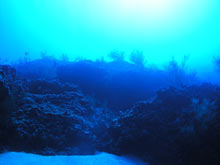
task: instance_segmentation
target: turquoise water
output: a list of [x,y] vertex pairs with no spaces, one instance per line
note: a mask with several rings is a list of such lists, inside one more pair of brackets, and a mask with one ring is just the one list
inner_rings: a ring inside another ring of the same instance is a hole
[[[57,164],[61,165],[78,164],[139,164],[144,164],[137,159],[128,155],[134,156],[153,165],[195,165],[220,164],[220,37],[220,0],[214,0],[0,0],[0,153],[9,151],[0,155],[0,165],[27,164]],[[94,155],[97,151],[105,153]],[[51,155],[42,156],[34,154]],[[219,83],[214,84],[205,82]]]
[[12,60],[18,59],[24,56],[24,52],[29,52],[32,58],[39,58],[42,51],[59,57],[64,53],[68,55],[70,59],[74,59],[78,57],[89,59],[95,59],[103,57],[108,61],[108,54],[113,50],[123,51],[128,56],[134,50],[138,50],[143,52],[149,64],[163,65],[173,57],[178,61],[181,61],[184,55],[189,55],[189,67],[195,70],[200,71],[201,75],[213,74],[212,58],[220,53],[220,1],[216,0],[154,0],[86,0],[82,1],[78,0],[56,0],[52,1],[46,0],[40,0],[36,1],[32,0],[14,0],[6,1],[0,0],[0,20],[1,24],[0,29],[0,45],[1,58]]
[[39,165],[37,164],[46,165],[96,165],[135,165],[147,165],[147,163],[142,162],[136,159],[132,159],[127,157],[121,157],[106,153],[101,153],[97,155],[79,156],[42,156],[33,154],[23,153],[10,152],[8,153],[0,154],[0,159],[1,165],[9,165],[7,164],[14,165]]

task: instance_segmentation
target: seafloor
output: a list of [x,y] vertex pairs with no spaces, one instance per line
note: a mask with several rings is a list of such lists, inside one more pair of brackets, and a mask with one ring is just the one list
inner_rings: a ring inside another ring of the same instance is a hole
[[155,165],[220,165],[220,85],[201,82],[191,74],[187,74],[173,62],[165,71],[155,68],[146,68],[122,61],[120,62],[88,61],[84,60],[72,62],[48,58],[17,64],[0,66],[0,152],[25,152],[43,155],[91,155],[97,152],[105,152],[117,155],[131,155],[137,157],[150,164]]

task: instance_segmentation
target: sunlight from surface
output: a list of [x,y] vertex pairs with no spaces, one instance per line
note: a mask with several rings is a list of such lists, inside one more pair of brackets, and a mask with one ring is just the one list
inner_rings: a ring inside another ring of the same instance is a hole
[[[170,60],[174,55],[177,60],[181,60],[185,54],[190,54],[193,65],[199,65],[200,68],[206,68],[212,61],[211,56],[220,49],[220,43],[219,39],[220,35],[220,0],[82,0],[40,0],[36,1],[24,0],[12,0],[10,1],[0,1],[0,23],[1,21],[0,33],[2,40],[0,40],[1,46],[0,50],[5,54],[12,56],[19,53],[21,57],[26,50],[33,53],[32,57],[39,55],[41,51],[46,51],[52,54],[59,55],[63,53],[68,54],[71,59],[80,56],[90,59],[94,59],[106,56],[113,50],[123,51],[127,54],[134,50],[139,50],[143,52],[150,63],[162,64]],[[196,62],[200,60],[199,64]]]
[[117,0],[119,1],[115,1],[111,2],[114,3],[121,12],[125,14],[125,16],[129,16],[133,15],[134,17],[136,14],[136,18],[138,17],[145,16],[152,17],[155,19],[165,19],[165,17],[167,17],[170,12],[170,11],[174,10],[175,5],[175,1],[171,0]]
[[[88,1],[87,5],[88,5],[86,13],[88,11],[87,19],[91,20],[97,24],[97,20],[101,25],[107,25],[113,27],[133,28],[133,30],[141,30],[145,29],[149,30],[149,28],[163,30],[164,27],[169,28],[175,28],[179,26],[183,26],[200,22],[203,17],[206,16],[209,11],[209,7],[212,3],[208,2],[205,0],[96,0],[94,1]],[[72,5],[70,5],[68,10],[71,10]]]

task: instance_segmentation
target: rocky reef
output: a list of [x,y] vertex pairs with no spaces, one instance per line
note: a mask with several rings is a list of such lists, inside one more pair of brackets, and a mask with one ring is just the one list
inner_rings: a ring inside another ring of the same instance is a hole
[[208,84],[204,84],[200,86],[196,86],[186,87],[182,89],[169,88],[164,90],[159,91],[154,99],[150,101],[139,102],[130,109],[121,113],[120,117],[115,120],[107,132],[112,132],[108,134],[107,133],[105,138],[111,138],[113,142],[106,146],[101,143],[100,147],[111,152],[124,155],[127,154],[135,154],[156,165],[166,164],[173,165],[177,164],[181,165],[192,164],[219,164],[220,160],[220,97],[220,88]]
[[[93,139],[91,132],[91,129],[94,124],[92,115],[94,115],[96,108],[91,103],[90,99],[86,97],[80,92],[76,86],[69,84],[62,84],[57,81],[35,80],[30,80],[12,79],[11,74],[6,72],[2,71],[5,75],[0,84],[1,96],[0,104],[1,112],[1,148],[8,150],[23,151],[44,154],[90,154],[94,152]],[[7,65],[8,69],[13,69],[8,66]]]
[[103,104],[102,106],[94,97],[86,95],[81,91],[79,87],[68,81],[56,79],[47,79],[31,78],[16,76],[16,70],[10,66],[5,65],[0,67],[0,151],[21,151],[35,153],[45,155],[63,155],[86,154],[92,154],[98,151],[102,151],[120,155],[134,155],[139,157],[153,165],[193,165],[197,164],[204,165],[209,164],[216,165],[220,164],[220,87],[216,85],[206,84],[183,86],[181,88],[171,87],[158,90],[153,98],[138,102],[129,108],[117,111],[110,109]]

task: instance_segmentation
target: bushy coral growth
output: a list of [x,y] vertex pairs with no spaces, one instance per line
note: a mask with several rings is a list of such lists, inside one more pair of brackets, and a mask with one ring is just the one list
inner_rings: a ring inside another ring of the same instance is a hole
[[[125,62],[94,62],[90,61],[64,62],[47,59],[34,61],[16,66],[18,71],[9,66],[0,66],[0,151],[7,150],[25,151],[47,155],[60,154],[64,155],[77,154],[92,154],[97,150],[121,155],[130,154],[138,156],[154,165],[193,165],[197,164],[204,165],[208,164],[219,165],[220,159],[220,87],[212,84],[196,84],[189,82],[190,76],[176,62],[172,61],[166,71],[156,70],[145,68],[140,69],[136,65]],[[165,83],[164,79],[168,78],[170,73],[175,73],[174,84]],[[51,68],[43,73],[34,69],[45,69]],[[24,67],[34,66],[27,72]]]
[[116,61],[111,62],[107,63],[107,62],[98,63],[90,61],[80,61],[78,62],[74,62],[64,65],[60,65],[57,69],[57,75],[58,79],[62,82],[67,82],[76,84],[86,94],[95,96],[96,99],[102,102],[106,102],[109,107],[116,110],[125,109],[129,107],[137,101],[153,96],[155,91],[159,88],[167,85],[165,81],[165,73],[159,70],[145,69],[144,68],[140,70],[139,66],[123,61],[116,62]]
[[119,110],[128,108],[138,101],[147,99],[153,96],[158,89],[171,86],[179,88],[198,83],[196,80],[196,75],[186,70],[186,60],[184,60],[180,66],[174,59],[163,70],[146,66],[145,65],[145,59],[142,53],[138,51],[133,52],[130,57],[131,63],[120,57],[124,54],[117,51],[111,53],[114,58],[110,63],[103,60],[99,61],[82,60],[74,61],[58,60],[51,56],[43,55],[42,59],[31,61],[28,63],[23,63],[15,65],[19,77],[29,79],[33,79],[58,80],[65,83],[66,82],[77,85],[85,94],[94,96],[98,100],[101,102],[105,102],[111,109]]
[[[68,154],[90,154],[95,152],[93,130],[95,125],[99,124],[95,116],[103,110],[102,106],[98,109],[94,103],[80,92],[76,86],[66,83],[61,83],[57,81],[41,80],[21,80],[17,79],[13,81],[5,78],[4,83],[0,86],[2,91],[7,89],[8,93],[5,93],[4,98],[9,98],[6,100],[0,99],[1,118],[5,121],[1,120],[0,135],[0,149],[9,150],[23,151],[37,153],[46,155],[61,154],[67,155]],[[13,69],[10,66],[9,69]]]
[[181,64],[178,64],[176,60],[175,62],[175,59],[173,59],[165,66],[165,70],[167,74],[166,73],[167,78],[166,79],[169,86],[172,86],[177,88],[181,88],[185,86],[194,85],[199,83],[198,78],[197,80],[196,74],[195,72],[187,71],[186,65],[188,58],[188,56],[184,56],[184,57]]
[[135,154],[143,158],[153,164],[167,164],[193,165],[198,164],[202,165],[211,164],[215,165],[219,164],[220,158],[220,144],[219,140],[220,136],[220,88],[207,84],[200,86],[192,86],[181,89],[171,88],[159,91],[156,97],[153,101],[149,101],[137,103],[134,107],[124,112],[116,119],[108,130],[109,134],[108,133],[104,139],[111,139],[113,143],[101,143],[100,146],[103,150],[107,150],[110,152],[120,154]]
[[145,55],[144,57],[143,52],[137,51],[135,51],[131,53],[130,57],[130,61],[140,67],[143,68],[146,62],[145,59]]
[[218,56],[214,57],[214,61],[213,59],[216,69],[216,71],[220,73],[220,56]]
[[109,55],[110,58],[114,61],[119,62],[124,61],[124,57],[125,59],[124,54],[123,52],[116,51],[112,51]]

